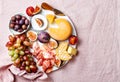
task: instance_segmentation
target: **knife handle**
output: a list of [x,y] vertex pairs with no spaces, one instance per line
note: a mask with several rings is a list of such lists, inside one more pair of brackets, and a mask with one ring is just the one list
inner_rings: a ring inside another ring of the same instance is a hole
[[55,9],[48,4],[44,2],[41,4],[41,6],[42,8],[48,10],[53,10]]

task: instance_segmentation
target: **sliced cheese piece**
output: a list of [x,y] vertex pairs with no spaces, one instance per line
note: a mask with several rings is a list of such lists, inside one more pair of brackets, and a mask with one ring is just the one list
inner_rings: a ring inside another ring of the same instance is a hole
[[56,49],[56,56],[61,60],[70,60],[72,58],[68,52],[67,51],[68,46],[68,42],[62,42],[58,45],[60,46]]
[[67,51],[60,51],[60,53],[58,54],[56,54],[59,59],[66,61],[66,60],[70,60],[72,58],[68,53]]

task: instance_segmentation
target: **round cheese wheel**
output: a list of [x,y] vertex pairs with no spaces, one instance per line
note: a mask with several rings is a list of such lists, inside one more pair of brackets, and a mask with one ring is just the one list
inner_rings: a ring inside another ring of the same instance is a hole
[[48,31],[51,37],[59,41],[65,40],[69,38],[69,37],[72,33],[72,27],[70,23],[68,23],[70,22],[63,18],[58,18],[56,19],[55,20],[56,25],[57,23],[57,27],[50,27],[49,26]]

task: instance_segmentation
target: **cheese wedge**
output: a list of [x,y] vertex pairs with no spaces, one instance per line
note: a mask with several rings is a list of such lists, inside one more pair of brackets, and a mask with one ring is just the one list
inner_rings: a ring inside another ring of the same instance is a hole
[[70,46],[69,46],[67,51],[69,51],[67,52],[71,55],[76,55],[77,53],[77,49]]
[[53,23],[54,19],[55,19],[55,15],[51,14],[47,14],[46,17],[48,21],[50,24]]

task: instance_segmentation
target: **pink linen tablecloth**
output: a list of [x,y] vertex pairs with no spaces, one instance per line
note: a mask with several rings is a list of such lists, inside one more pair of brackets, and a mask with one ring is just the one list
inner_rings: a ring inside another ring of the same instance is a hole
[[[120,0],[18,0],[0,0],[0,82],[13,82],[14,79],[15,81],[16,82],[120,82]],[[49,74],[49,78],[45,80],[34,80],[36,81],[24,79],[23,77],[14,76],[6,69],[6,65],[8,65],[11,63],[10,58],[7,53],[7,48],[5,47],[5,43],[6,43],[8,39],[8,35],[10,34],[8,27],[8,22],[9,24],[10,17],[16,13],[21,13],[21,12],[25,13],[25,9],[30,5],[34,6],[37,4],[41,4],[42,2],[46,2],[52,5],[56,8],[61,10],[62,11],[72,19],[77,30],[79,39],[78,51],[79,51],[78,55],[75,57],[65,66],[63,68]]]

